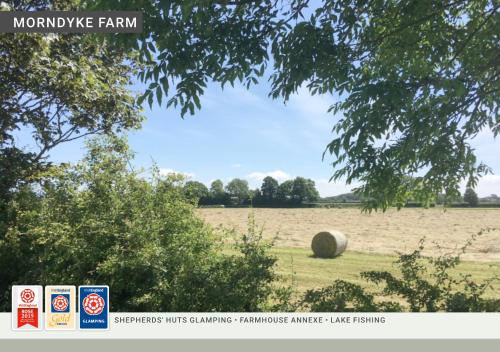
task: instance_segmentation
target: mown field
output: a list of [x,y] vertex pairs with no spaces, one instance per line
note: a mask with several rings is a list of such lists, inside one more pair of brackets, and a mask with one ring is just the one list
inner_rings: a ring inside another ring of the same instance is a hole
[[317,232],[332,229],[344,232],[349,239],[348,250],[370,254],[378,254],[395,255],[399,252],[407,252],[416,248],[421,238],[425,237],[427,242],[426,254],[435,255],[456,250],[462,246],[481,229],[488,227],[498,229],[480,237],[472,244],[463,258],[467,260],[489,262],[500,262],[500,209],[449,209],[445,211],[441,209],[425,209],[407,208],[397,211],[392,209],[384,213],[362,214],[359,209],[300,209],[238,208],[212,209],[199,209],[199,213],[203,219],[213,226],[222,226],[243,232],[247,230],[248,215],[253,212],[257,224],[263,227],[264,238],[275,239],[275,246],[281,248],[309,249],[311,240]]
[[[213,226],[222,226],[244,232],[247,227],[248,216],[252,211],[258,225],[263,227],[264,238],[275,240],[272,251],[278,258],[277,271],[289,284],[292,278],[299,291],[327,286],[337,279],[347,280],[375,290],[375,285],[366,283],[358,273],[371,270],[397,272],[394,263],[397,259],[397,252],[410,252],[416,248],[420,239],[426,237],[426,249],[424,253],[428,255],[436,255],[457,251],[469,239],[483,227],[499,228],[481,236],[470,246],[461,263],[453,272],[457,275],[470,274],[477,283],[496,275],[500,277],[500,209],[450,209],[444,212],[440,209],[404,209],[400,211],[390,210],[385,213],[362,214],[359,209],[239,209],[199,209],[200,215]],[[325,229],[336,229],[344,232],[349,239],[348,250],[342,255],[334,259],[325,259],[313,258],[310,248],[310,242],[315,233]],[[495,281],[493,290],[486,292],[486,297],[500,297],[500,281]]]
[[[293,283],[298,290],[303,292],[308,289],[328,286],[336,279],[346,280],[372,289],[376,289],[375,285],[368,282],[360,277],[359,273],[365,271],[387,271],[398,274],[397,267],[393,264],[398,258],[394,256],[364,253],[349,251],[334,259],[327,259],[313,258],[309,249],[289,248],[275,248],[271,251],[278,258],[277,271],[287,284]],[[470,274],[476,282],[481,282],[490,278],[495,275],[500,277],[500,262],[480,262],[464,261],[451,271],[457,278],[462,274]],[[493,283],[493,289],[486,292],[484,297],[495,298],[500,298],[500,280]]]

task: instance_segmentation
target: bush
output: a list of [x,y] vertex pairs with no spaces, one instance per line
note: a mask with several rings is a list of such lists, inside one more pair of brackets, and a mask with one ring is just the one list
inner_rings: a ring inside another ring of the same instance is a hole
[[10,286],[14,284],[37,284],[42,285],[65,284],[72,285],[95,284],[109,284],[112,311],[258,311],[264,309],[273,291],[275,258],[269,256],[259,236],[249,233],[236,246],[237,254],[224,254],[222,235],[206,225],[194,215],[194,205],[184,198],[182,177],[173,175],[163,178],[154,169],[151,181],[140,177],[138,173],[127,169],[132,156],[123,139],[93,140],[88,146],[89,150],[84,160],[76,165],[52,170],[51,174],[45,176],[38,187],[31,186],[18,190],[8,208],[17,214],[15,221],[9,225],[5,234],[0,234],[0,310],[10,311]]
[[376,303],[372,294],[366,292],[361,286],[342,280],[336,280],[332,286],[316,290],[308,290],[305,295],[301,303],[302,307],[312,312],[390,312],[401,311],[401,307],[398,303],[386,302]]
[[[306,291],[300,306],[311,311],[336,312],[354,311],[365,312],[392,311],[433,312],[439,311],[458,312],[500,312],[500,299],[487,299],[483,297],[486,290],[490,289],[493,281],[500,279],[497,275],[481,283],[477,283],[468,275],[461,274],[458,278],[450,273],[450,269],[455,268],[460,262],[460,256],[473,243],[474,239],[492,229],[485,229],[472,237],[457,255],[445,255],[435,258],[423,256],[424,240],[421,241],[419,247],[410,254],[401,254],[396,264],[401,274],[397,276],[387,271],[370,271],[361,273],[361,277],[368,281],[382,286],[382,290],[372,294],[361,286],[340,280],[335,281],[333,285],[326,288]],[[405,303],[401,304],[391,301],[374,301],[374,295],[400,298]]]

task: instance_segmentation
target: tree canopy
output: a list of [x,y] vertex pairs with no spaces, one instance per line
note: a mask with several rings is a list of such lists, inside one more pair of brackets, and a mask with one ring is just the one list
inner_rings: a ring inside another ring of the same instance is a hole
[[261,191],[261,196],[263,201],[268,203],[272,203],[273,202],[277,199],[278,193],[279,184],[277,180],[270,176],[266,176],[263,180],[260,191]]
[[293,187],[294,181],[292,180],[287,180],[285,181],[279,185],[278,192],[278,198],[280,202],[286,202],[292,199]]
[[248,181],[242,179],[236,178],[227,183],[226,190],[229,196],[234,199],[237,204],[239,204],[243,202],[248,198],[250,193],[249,192]]
[[[130,75],[121,64],[126,62],[138,68],[137,77],[148,87],[136,102],[180,107],[182,117],[201,108],[200,98],[209,82],[217,82],[223,86],[240,82],[248,87],[266,75],[270,82],[270,96],[285,101],[303,85],[312,93],[332,97],[331,113],[335,114],[334,135],[325,152],[331,156],[334,169],[332,179],[362,183],[356,192],[366,200],[369,209],[403,205],[410,198],[426,203],[442,192],[451,198],[458,195],[459,184],[466,178],[469,187],[474,187],[479,177],[490,170],[476,158],[470,143],[481,130],[489,130],[496,137],[500,129],[498,109],[499,80],[498,51],[499,2],[491,0],[377,0],[290,0],[237,1],[215,0],[129,1],[113,0],[58,1],[12,1],[16,9],[78,8],[90,10],[124,9],[144,11],[144,33],[98,36],[57,36],[56,41],[47,41],[48,36],[2,34],[2,57],[12,62],[2,62],[2,75],[10,85],[10,69],[26,69],[21,65],[30,64],[32,74],[16,85],[1,87],[8,92],[2,94],[4,114],[8,119],[2,125],[3,140],[9,137],[9,131],[26,122],[11,119],[28,116],[49,143],[60,135],[57,126],[46,123],[50,117],[39,119],[36,110],[32,115],[19,114],[20,106],[28,96],[20,96],[24,90],[36,96],[42,106],[54,96],[61,96],[62,112],[70,130],[79,131],[84,128],[107,129],[113,121],[129,126],[136,121],[132,110],[124,109],[132,103],[121,87]],[[62,73],[55,78],[51,70],[44,75],[42,61],[47,60]],[[33,55],[46,43],[52,43],[48,55]],[[41,93],[28,86],[38,77],[42,78]],[[87,98],[86,92],[101,97],[101,105]],[[83,38],[98,38],[90,49]],[[82,103],[71,98],[76,90],[83,99]],[[48,80],[58,83],[58,78],[69,81],[61,85],[52,85]],[[102,83],[104,90],[95,91],[96,85]],[[30,60],[23,59],[26,49],[36,49],[25,53]],[[95,71],[94,64],[105,69]],[[53,105],[52,113],[57,111],[58,105]]]
[[469,206],[474,207],[478,205],[479,201],[479,199],[477,193],[471,188],[467,188],[464,193],[463,199]]
[[301,177],[297,177],[293,180],[292,193],[292,197],[295,202],[300,203],[307,201],[309,202],[319,200],[319,193],[315,187],[315,181]]
[[465,178],[471,188],[488,168],[477,160],[470,142],[481,130],[491,130],[496,137],[500,129],[498,110],[499,77],[498,58],[498,2],[491,0],[399,0],[325,0],[320,2],[305,0],[223,1],[97,1],[86,1],[92,9],[119,8],[142,9],[145,14],[145,32],[138,37],[118,36],[117,45],[128,45],[139,53],[139,60],[144,66],[138,77],[149,86],[140,100],[153,104],[154,98],[161,104],[180,106],[182,115],[200,108],[200,98],[208,82],[218,82],[223,86],[238,81],[247,86],[258,83],[260,77],[269,75],[271,87],[270,97],[286,100],[302,86],[306,86],[311,94],[325,94],[333,97],[330,111],[338,117],[333,127],[335,136],[325,151],[333,156],[333,179],[362,183],[356,192],[368,201],[368,208],[386,208],[391,205],[402,206],[409,197],[426,203],[442,191],[450,197],[458,195],[459,185]]
[[209,191],[207,187],[202,183],[198,181],[187,181],[184,186],[184,191],[187,198],[190,199],[202,200],[208,197],[209,195]]
[[202,183],[198,181],[188,181],[183,185],[184,194],[188,199],[196,201],[198,205],[203,206],[213,205],[236,206],[275,207],[296,207],[309,206],[320,198],[314,181],[300,176],[292,180],[285,181],[280,185],[278,181],[270,176],[268,176],[263,179],[261,187],[251,190],[249,188],[248,181],[237,178],[230,180],[225,188],[222,180],[216,180],[211,183],[210,190]]
[[[104,133],[108,134],[124,129],[139,127],[142,120],[140,109],[128,87],[135,72],[132,66],[125,61],[132,58],[129,51],[110,46],[106,41],[98,42],[85,35],[67,34],[50,35],[33,33],[1,33],[0,39],[0,207],[9,196],[9,192],[21,182],[31,179],[48,165],[46,158],[51,149],[60,144],[93,134]],[[77,2],[70,0],[56,2],[40,0],[41,1],[15,1],[8,4],[10,10],[19,10],[72,9]],[[31,134],[33,143],[26,148],[28,141],[24,138],[20,140],[15,138],[20,129],[25,136]]]

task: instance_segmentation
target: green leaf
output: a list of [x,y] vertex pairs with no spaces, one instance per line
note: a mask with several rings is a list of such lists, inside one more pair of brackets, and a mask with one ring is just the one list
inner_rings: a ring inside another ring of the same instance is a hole
[[160,105],[161,107],[162,101],[162,90],[161,86],[158,86],[156,89],[156,94],[159,107]]

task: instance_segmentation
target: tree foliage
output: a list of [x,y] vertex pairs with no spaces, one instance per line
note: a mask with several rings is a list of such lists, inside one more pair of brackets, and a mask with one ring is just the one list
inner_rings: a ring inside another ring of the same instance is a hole
[[296,177],[293,181],[292,191],[291,196],[294,202],[299,203],[316,201],[319,197],[319,194],[315,187],[315,181],[301,177]]
[[196,201],[201,203],[206,202],[209,196],[209,191],[207,187],[202,183],[198,181],[187,181],[184,185],[183,189],[185,194],[188,199],[192,199]]
[[280,202],[285,203],[291,201],[292,197],[293,187],[293,180],[286,180],[279,185],[278,192],[278,199]]
[[239,178],[235,178],[229,182],[226,186],[226,191],[228,195],[232,200],[236,204],[242,204],[248,200],[250,194],[249,192],[248,181]]
[[409,197],[423,204],[443,192],[450,198],[457,196],[460,182],[465,178],[471,188],[488,168],[477,160],[470,142],[482,129],[489,129],[496,136],[500,129],[498,109],[499,80],[498,57],[498,2],[492,0],[394,1],[341,0],[245,1],[198,0],[178,1],[108,1],[97,0],[85,2],[93,9],[116,8],[142,9],[145,13],[145,32],[137,38],[119,36],[118,45],[128,45],[139,53],[139,60],[145,67],[138,76],[148,87],[140,101],[146,100],[152,105],[155,96],[160,104],[180,106],[182,115],[200,108],[200,98],[208,82],[213,81],[224,86],[238,81],[248,87],[265,74],[270,74],[271,96],[286,100],[302,86],[306,86],[311,94],[324,94],[338,98],[329,110],[338,117],[334,127],[335,137],[326,149],[333,156],[334,178],[363,184],[356,191],[366,199],[368,209],[379,208],[386,209],[389,205],[403,206]]
[[272,204],[272,203],[276,202],[278,195],[279,182],[270,176],[266,176],[263,180],[260,190],[261,196],[264,203]]
[[479,199],[477,193],[471,188],[466,188],[463,199],[469,206],[474,207],[478,205],[479,201]]
[[211,183],[210,189],[210,193],[215,196],[219,196],[223,194],[224,192],[224,186],[222,181],[218,179]]
[[[132,56],[129,51],[110,46],[108,41],[96,42],[86,35],[68,34],[2,33],[0,39],[0,239],[6,220],[6,205],[13,190],[24,182],[30,182],[50,165],[47,161],[48,153],[56,146],[91,134],[110,133],[141,126],[142,116],[133,96],[128,87],[135,72],[131,63]],[[13,1],[8,4],[10,10],[43,10],[50,9],[66,10],[76,8],[77,1],[67,0],[56,2],[40,0],[36,1]],[[23,138],[17,138],[19,132]]]
[[224,189],[224,185],[222,181],[218,179],[211,183],[210,188],[208,202],[204,204],[221,205],[229,204],[229,201],[228,196]]
[[197,200],[199,205],[225,205],[229,206],[240,205],[250,205],[258,207],[299,207],[309,203],[319,200],[319,193],[316,188],[313,180],[300,177],[290,180],[285,181],[281,184],[271,176],[267,176],[263,180],[261,187],[254,190],[249,190],[248,181],[236,178],[230,181],[224,189],[222,181],[218,180],[213,181],[209,191],[202,183],[195,181],[190,181],[185,184],[185,192],[191,198]]

